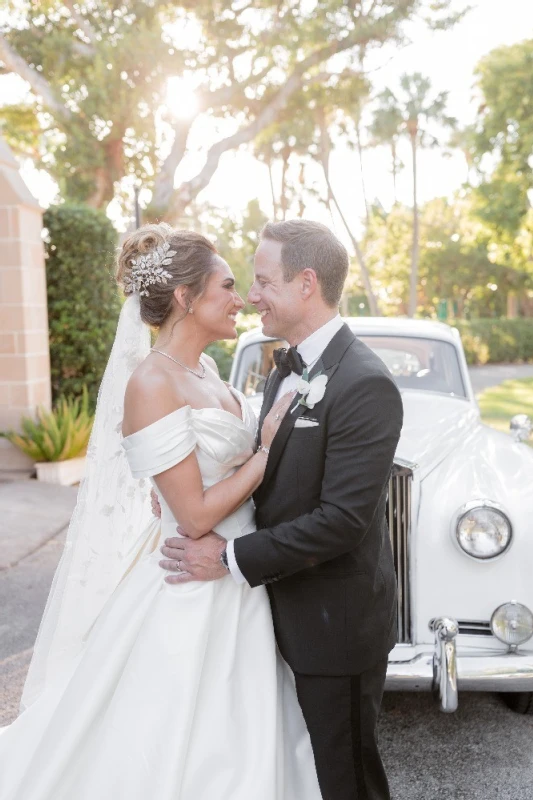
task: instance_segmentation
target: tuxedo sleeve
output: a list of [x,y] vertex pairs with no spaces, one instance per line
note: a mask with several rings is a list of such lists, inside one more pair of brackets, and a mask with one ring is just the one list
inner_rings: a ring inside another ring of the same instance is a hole
[[380,500],[387,488],[395,452],[401,430],[403,415],[401,396],[394,382],[386,374],[369,375],[340,389],[330,407],[327,417],[327,440],[324,471],[319,505],[311,512],[296,518],[236,539],[234,554],[240,570],[251,586],[273,582],[356,549],[364,539],[371,525]]

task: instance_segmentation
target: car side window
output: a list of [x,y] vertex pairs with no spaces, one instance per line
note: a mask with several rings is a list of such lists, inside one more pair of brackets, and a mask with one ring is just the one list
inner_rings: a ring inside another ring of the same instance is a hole
[[235,384],[237,389],[247,396],[251,396],[262,393],[268,376],[274,365],[273,350],[286,344],[280,340],[268,340],[248,345],[241,352]]

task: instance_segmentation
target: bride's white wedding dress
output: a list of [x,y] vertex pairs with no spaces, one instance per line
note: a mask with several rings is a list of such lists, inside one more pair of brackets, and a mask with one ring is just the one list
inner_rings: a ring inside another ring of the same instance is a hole
[[[320,800],[312,751],[289,669],[277,654],[266,588],[236,584],[230,576],[212,583],[167,584],[159,564],[161,541],[176,534],[176,521],[163,501],[161,526],[152,524],[142,553],[132,565],[100,615],[79,658],[0,736],[0,800],[253,800]],[[206,488],[225,478],[250,457],[255,435],[255,418],[241,394],[242,420],[223,410],[181,408],[122,441],[135,477],[151,477],[173,466],[195,449]],[[216,528],[228,540],[254,530],[254,506],[249,500]]]

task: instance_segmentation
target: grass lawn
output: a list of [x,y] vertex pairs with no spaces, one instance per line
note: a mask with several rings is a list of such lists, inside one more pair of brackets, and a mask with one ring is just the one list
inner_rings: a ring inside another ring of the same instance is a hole
[[[488,425],[509,434],[509,422],[514,415],[524,413],[533,418],[533,378],[519,380],[508,380],[497,386],[486,389],[478,398],[482,419]],[[533,440],[529,439],[529,444],[533,446]]]

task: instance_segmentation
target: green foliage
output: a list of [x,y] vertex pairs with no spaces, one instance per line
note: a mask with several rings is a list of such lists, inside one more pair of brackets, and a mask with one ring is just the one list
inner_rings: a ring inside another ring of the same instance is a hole
[[13,152],[20,156],[33,158],[39,160],[40,134],[39,125],[34,106],[27,103],[0,105],[0,131]]
[[[477,398],[483,422],[488,425],[509,434],[509,423],[512,417],[518,414],[526,414],[533,419],[533,378],[519,380],[508,380],[499,385],[487,389]],[[533,447],[533,442],[530,438],[528,444]]]
[[[191,220],[191,225],[197,228],[199,223],[203,233],[214,242],[219,254],[229,265],[235,277],[237,291],[245,301],[253,280],[253,262],[255,251],[259,243],[259,234],[268,219],[261,209],[258,200],[253,200],[248,205],[243,214],[230,216],[226,210],[196,207]],[[253,307],[247,305],[244,310],[245,315],[253,312]]]
[[213,358],[217,364],[220,376],[223,380],[227,381],[231,371],[237,340],[222,340],[212,344],[207,347],[205,352]]
[[[455,309],[454,315],[460,317],[500,317],[506,314],[508,292],[523,296],[532,284],[531,275],[515,266],[500,262],[491,244],[489,233],[473,213],[471,196],[457,197],[451,202],[443,198],[435,198],[420,208],[420,255],[418,303],[420,315],[435,317],[440,302],[445,301]],[[385,314],[405,315],[408,309],[407,301],[412,239],[411,208],[396,204],[388,214],[379,207],[373,207],[364,243],[367,262]]]
[[[186,192],[174,191],[174,174],[183,157],[193,150],[186,141],[192,123],[202,114],[211,118],[208,130],[226,129],[225,120],[238,120],[244,135],[236,141],[220,142],[219,155],[212,154],[214,163],[223,151],[249,141],[274,122],[288,99],[312,83],[322,84],[321,69],[329,69],[330,59],[335,58],[335,71],[349,71],[367,48],[403,39],[404,27],[416,19],[438,27],[454,24],[454,0],[403,0],[399,3],[377,0],[369,5],[338,0],[319,0],[314,3],[297,3],[292,0],[263,0],[243,5],[242,0],[214,3],[210,0],[131,2],[112,0],[65,2],[61,0],[6,0],[2,34],[9,49],[3,68],[29,78],[42,135],[39,144],[41,163],[59,183],[63,198],[103,208],[114,196],[118,183],[127,176],[141,180],[146,188],[154,190],[151,219],[156,209],[175,219],[210,180],[200,172],[187,185]],[[198,110],[187,119],[183,109],[165,108],[167,79],[178,77],[197,85]],[[18,133],[15,120],[5,118],[6,134],[15,139]]]
[[509,246],[517,235],[530,206],[526,195],[533,187],[533,166],[531,162],[533,147],[533,38],[519,43],[495,49],[481,60],[476,71],[482,98],[474,130],[470,137],[470,150],[475,163],[478,167],[482,180],[476,192],[479,216],[493,230],[497,243]]
[[54,398],[66,394],[80,395],[86,385],[91,405],[95,404],[98,389],[107,361],[113,340],[120,306],[112,268],[116,243],[116,232],[104,213],[83,206],[61,205],[49,208],[44,215],[48,301],[52,386]]
[[89,396],[85,386],[81,398],[60,399],[53,411],[49,412],[42,408],[37,411],[37,422],[25,416],[21,421],[22,434],[11,431],[1,434],[36,462],[52,462],[64,460],[84,455],[86,451],[94,419],[89,409]]
[[533,319],[478,319],[467,321],[457,321],[453,324],[460,332],[468,364],[533,362]]

